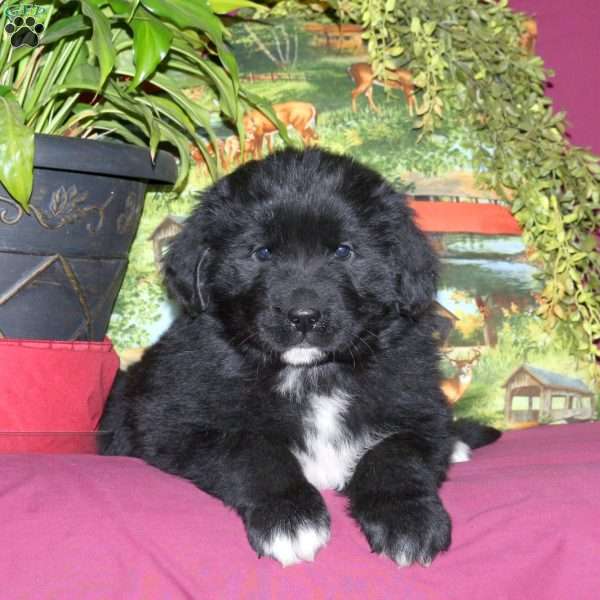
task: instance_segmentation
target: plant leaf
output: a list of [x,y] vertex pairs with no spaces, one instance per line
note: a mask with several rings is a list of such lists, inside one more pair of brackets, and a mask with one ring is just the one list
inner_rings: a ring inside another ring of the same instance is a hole
[[[146,141],[137,136],[119,121],[116,119],[102,119],[98,118],[93,120],[93,129],[103,130],[112,133],[116,134],[123,138],[126,142],[146,148],[147,144]],[[98,115],[114,113],[116,115],[121,115],[120,111],[114,110],[109,110],[105,111],[100,111]]]
[[145,95],[142,100],[142,101],[147,103],[153,110],[168,117],[176,124],[182,127],[191,134],[195,134],[196,130],[193,122],[188,116],[174,101],[159,95]]
[[226,14],[242,8],[252,8],[259,9],[265,7],[248,0],[208,0],[209,7],[217,14]]
[[12,95],[7,94],[0,97],[0,137],[0,181],[12,197],[27,211],[33,185],[34,132],[24,125],[24,118],[20,107]]
[[66,90],[70,90],[79,88],[92,91],[97,90],[99,86],[100,74],[98,67],[88,64],[78,64],[70,72],[66,80],[64,85],[60,87],[60,91]]
[[173,35],[170,29],[153,16],[149,12],[138,6],[131,24],[133,31],[133,41],[135,73],[129,89],[133,89],[150,76],[169,52]]
[[99,87],[101,88],[115,65],[116,52],[112,42],[110,27],[110,23],[106,16],[95,6],[87,0],[81,0],[82,11],[92,22],[93,29],[92,38],[92,45],[100,67],[100,78]]
[[10,59],[6,62],[5,68],[7,69],[19,63],[25,57],[33,52],[34,48],[29,46],[22,46],[16,49],[11,52]]
[[131,9],[131,2],[128,0],[107,0],[106,2],[116,14],[128,14]]
[[166,92],[186,113],[189,117],[196,125],[200,125],[206,128],[210,128],[210,113],[205,109],[193,102],[184,95],[182,91],[175,88],[169,78],[158,72],[149,80],[154,84]]
[[218,45],[222,44],[224,28],[218,17],[215,16],[204,0],[140,0],[140,3],[148,10],[157,16],[168,20],[174,23],[179,27],[183,29],[196,29],[204,32]]
[[175,146],[178,150],[180,162],[178,177],[174,185],[174,189],[181,189],[183,186],[188,176],[191,164],[189,145],[189,141],[187,137],[172,127],[163,122],[158,124],[159,125],[163,139],[165,139]]
[[40,45],[49,45],[59,40],[80,32],[86,31],[90,29],[90,25],[82,15],[74,15],[74,16],[63,18],[51,24],[46,31],[40,41]]
[[233,53],[228,50],[223,46],[218,47],[218,54],[221,62],[229,73],[231,77],[231,81],[235,95],[237,95],[239,91],[239,72],[237,62]]
[[[216,88],[219,95],[221,111],[233,121],[237,121],[238,104],[237,99],[238,91],[232,79],[222,67],[208,60],[202,60],[196,55],[191,47],[187,44],[177,39],[173,39],[173,47],[188,59],[197,65],[199,71],[205,74],[212,85]],[[184,71],[189,65],[172,59],[169,64]],[[237,73],[237,65],[235,68]]]

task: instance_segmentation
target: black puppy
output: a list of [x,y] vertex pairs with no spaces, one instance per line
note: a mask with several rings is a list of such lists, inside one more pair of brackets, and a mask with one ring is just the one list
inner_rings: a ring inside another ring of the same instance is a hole
[[440,386],[433,309],[438,263],[403,198],[375,172],[349,159],[317,150],[301,152],[289,150],[244,165],[209,189],[171,246],[164,265],[167,285],[185,312],[118,382],[110,399],[100,427],[115,433],[104,453],[137,456],[165,471],[187,478],[237,511],[246,526],[249,542],[259,555],[270,555],[285,565],[312,558],[328,540],[330,521],[319,489],[336,489],[349,498],[349,508],[375,552],[384,553],[400,565],[427,564],[450,544],[452,523],[437,494],[457,442],[460,451],[494,441],[500,432],[471,423],[454,423]]

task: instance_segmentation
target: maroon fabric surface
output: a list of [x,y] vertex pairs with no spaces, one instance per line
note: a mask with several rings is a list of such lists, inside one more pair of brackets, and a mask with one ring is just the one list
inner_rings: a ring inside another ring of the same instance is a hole
[[600,6],[599,0],[509,0],[510,7],[534,16],[538,24],[539,35],[535,51],[544,59],[546,67],[555,70],[555,75],[548,90],[548,95],[553,98],[555,110],[567,110],[567,119],[570,124],[568,131],[572,142],[577,145],[591,148],[596,154],[600,154],[600,119],[597,114],[600,103]]
[[453,546],[427,569],[417,566],[400,569],[387,559],[371,553],[364,538],[345,512],[345,500],[331,492],[325,495],[332,518],[331,542],[317,554],[315,561],[284,568],[271,559],[258,559],[248,546],[240,519],[229,509],[185,481],[160,472],[135,459],[92,456],[0,455],[0,529],[5,543],[0,544],[0,597],[12,600],[117,600],[212,600],[387,600],[399,598],[406,600],[597,600],[600,587],[600,422],[508,432],[498,443],[475,452],[472,462],[453,465],[441,494],[454,522]]
[[93,432],[96,428],[119,365],[119,360],[110,341],[100,342],[63,342],[4,339],[0,341],[0,452],[95,452],[95,435],[87,432]]

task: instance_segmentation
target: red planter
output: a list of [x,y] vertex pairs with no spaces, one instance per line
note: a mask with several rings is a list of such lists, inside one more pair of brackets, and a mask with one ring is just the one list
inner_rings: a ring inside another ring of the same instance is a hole
[[0,452],[95,453],[97,435],[95,431],[119,365],[119,359],[110,341],[98,342],[66,342],[1,339],[0,344]]

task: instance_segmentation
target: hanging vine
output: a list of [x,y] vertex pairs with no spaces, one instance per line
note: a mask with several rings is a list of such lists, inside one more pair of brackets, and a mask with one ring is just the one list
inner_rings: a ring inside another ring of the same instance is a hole
[[[600,166],[598,156],[567,141],[565,113],[553,111],[550,99],[545,96],[545,84],[552,73],[544,67],[542,59],[531,52],[531,18],[510,9],[506,0],[329,0],[325,3],[308,5],[322,13],[325,5],[334,12],[336,21],[361,23],[373,70],[383,80],[398,66],[409,66],[418,94],[416,127],[424,137],[438,130],[450,114],[474,133],[471,143],[474,170],[480,184],[494,190],[509,201],[513,213],[523,230],[524,241],[530,250],[530,260],[539,267],[541,283],[538,314],[544,317],[549,328],[555,329],[573,354],[591,361],[594,378],[600,379],[600,262],[598,233],[600,229]],[[294,1],[285,3],[288,14],[293,14]]]

